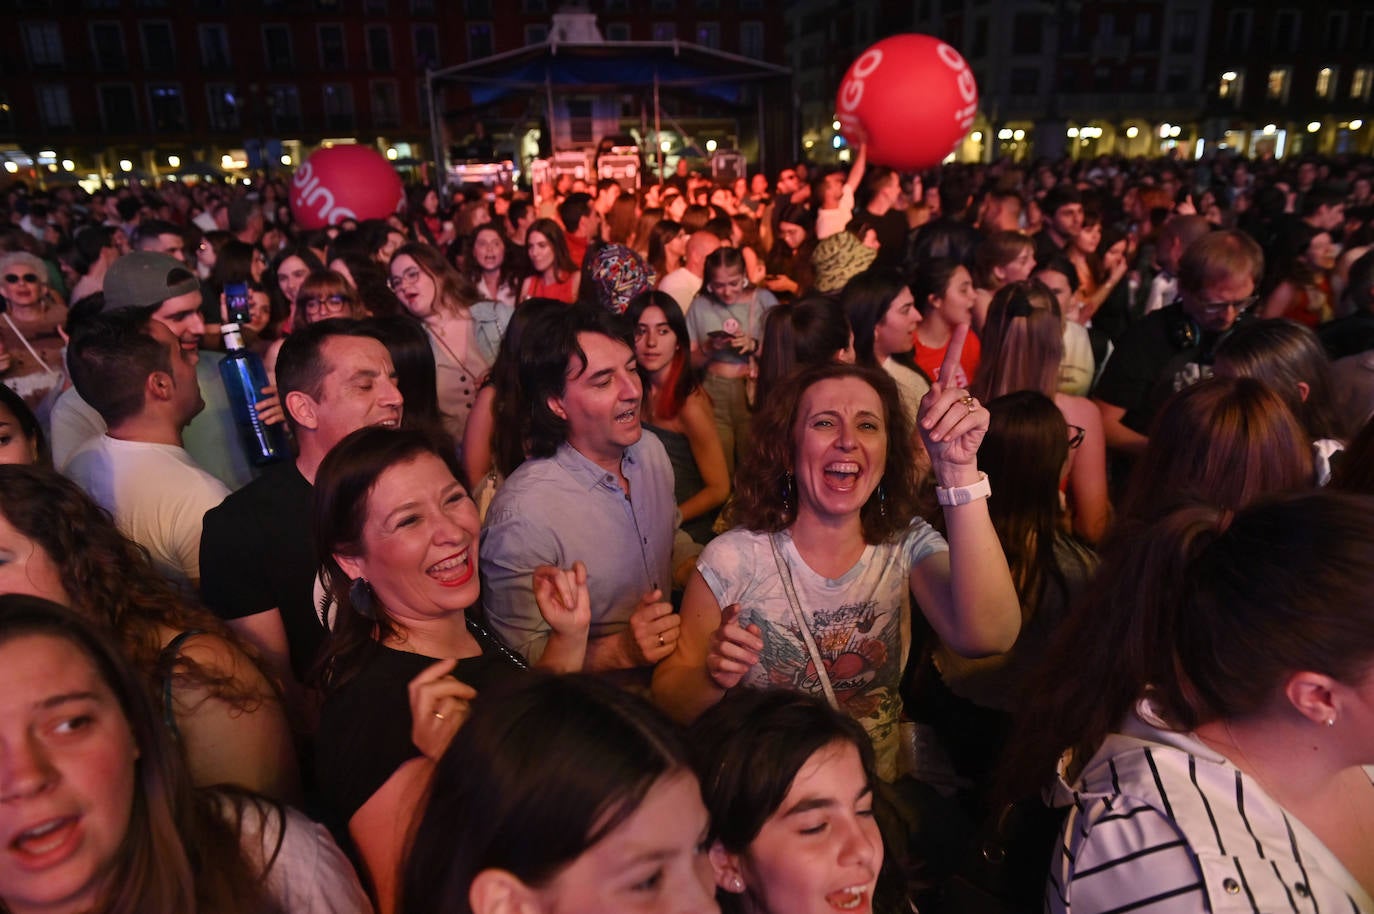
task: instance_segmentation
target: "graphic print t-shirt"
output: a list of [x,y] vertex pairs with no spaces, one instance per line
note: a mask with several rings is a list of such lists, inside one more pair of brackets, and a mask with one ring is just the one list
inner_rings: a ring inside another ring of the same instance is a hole
[[[911,640],[909,571],[930,554],[948,549],[942,536],[922,520],[916,519],[897,542],[867,546],[860,560],[840,578],[828,579],[816,573],[801,559],[787,531],[776,536],[798,599],[841,708],[864,726],[874,744],[880,777],[890,781],[898,777],[898,724],[902,708],[899,687]],[[759,662],[750,670],[741,684],[754,688],[783,687],[824,697],[823,687],[784,590],[767,534],[735,529],[714,539],[702,552],[697,566],[721,607],[740,603],[740,625],[758,625],[765,645]]]

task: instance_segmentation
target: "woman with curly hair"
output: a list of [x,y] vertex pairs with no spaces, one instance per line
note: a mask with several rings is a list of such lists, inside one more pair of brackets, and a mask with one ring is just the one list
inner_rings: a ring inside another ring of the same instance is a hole
[[114,635],[186,752],[192,778],[200,785],[233,784],[280,799],[294,799],[299,793],[299,778],[291,733],[277,689],[220,620],[183,599],[154,568],[146,550],[122,536],[107,514],[71,481],[51,470],[30,466],[4,465],[0,467],[0,554],[10,558],[0,563],[0,593],[25,593],[68,605]]
[[[891,782],[903,773],[899,760],[900,683],[910,648],[913,598],[944,644],[961,655],[977,656],[1009,650],[1021,623],[1019,602],[985,502],[991,487],[977,468],[976,453],[988,426],[988,413],[962,390],[935,385],[924,400],[918,424],[931,457],[949,530],[948,541],[916,515],[917,489],[913,442],[894,381],[878,368],[833,363],[809,368],[776,393],[756,416],[752,445],[739,466],[732,519],[740,526],[708,543],[686,588],[678,649],[658,665],[653,680],[653,697],[680,721],[692,720],[734,688],[780,686],[819,695],[860,722],[873,740],[880,777]],[[957,339],[950,358],[959,358]]]

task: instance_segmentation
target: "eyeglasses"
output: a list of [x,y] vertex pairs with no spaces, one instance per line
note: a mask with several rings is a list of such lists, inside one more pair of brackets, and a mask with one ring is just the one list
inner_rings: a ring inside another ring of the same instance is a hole
[[21,275],[11,274],[6,274],[3,279],[10,284],[17,284],[21,282],[28,284],[37,284],[39,277],[32,273],[26,273]]
[[391,276],[387,282],[388,286],[395,292],[399,292],[402,287],[412,284],[418,281],[423,272],[417,267],[410,267],[399,274]]
[[1239,313],[1245,312],[1259,301],[1259,295],[1253,295],[1241,299],[1217,302],[1210,302],[1202,304],[1200,310],[1203,315],[1208,317],[1215,316],[1228,309],[1234,309]]
[[352,303],[350,298],[337,294],[326,296],[312,296],[302,299],[302,305],[306,313],[310,314],[323,312],[336,313],[342,312]]
[[1085,438],[1086,430],[1082,427],[1069,424],[1068,428],[1072,433],[1069,439],[1069,446],[1070,450],[1079,448]]

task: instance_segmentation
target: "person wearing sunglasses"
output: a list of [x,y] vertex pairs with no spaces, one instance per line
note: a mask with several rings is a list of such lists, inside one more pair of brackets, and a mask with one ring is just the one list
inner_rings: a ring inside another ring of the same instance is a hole
[[0,312],[0,380],[21,396],[33,410],[62,382],[62,351],[64,343],[58,331],[66,319],[67,309],[48,286],[46,265],[38,257],[23,251],[13,251],[0,256],[0,298],[4,299]]
[[1236,229],[1207,233],[1187,246],[1179,262],[1179,300],[1133,324],[1120,338],[1092,394],[1100,410],[1109,448],[1126,455],[1137,456],[1144,450],[1151,421],[1168,395],[1209,375],[1213,351],[1237,320],[1256,304],[1256,287],[1264,269],[1264,254],[1252,237]]

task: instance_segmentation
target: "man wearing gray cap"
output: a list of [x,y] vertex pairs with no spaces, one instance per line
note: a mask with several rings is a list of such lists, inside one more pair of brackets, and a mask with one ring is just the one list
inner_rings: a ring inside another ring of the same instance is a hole
[[71,457],[62,472],[107,510],[125,536],[145,547],[157,568],[170,580],[193,591],[200,579],[199,558],[203,516],[229,493],[224,484],[200,467],[183,447],[182,431],[204,406],[196,376],[196,352],[185,350],[177,336],[144,309],[125,308],[93,316],[74,329],[68,359],[74,386],[108,425],[108,432],[85,442]]
[[[105,279],[103,313],[129,309],[143,309],[178,338],[181,348],[195,361],[196,375],[206,407],[184,432],[185,447],[198,464],[220,480],[232,491],[252,480],[254,472],[242,448],[217,366],[224,355],[198,349],[205,326],[200,313],[201,293],[199,280],[184,264],[169,255],[140,250],[121,257],[110,266]],[[51,416],[53,464],[61,469],[80,445],[107,432],[101,416],[71,387],[57,400]],[[275,395],[258,406],[266,421],[282,421]]]

